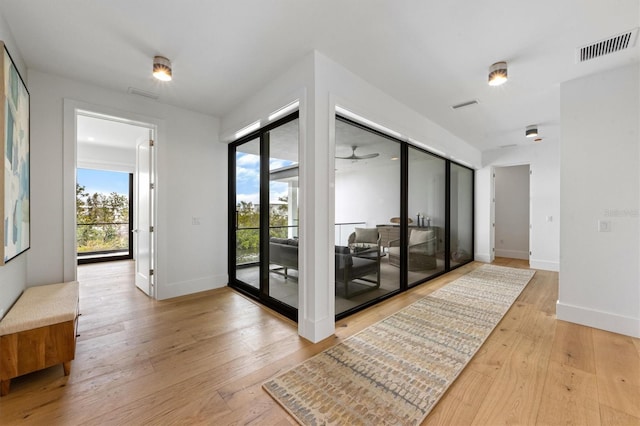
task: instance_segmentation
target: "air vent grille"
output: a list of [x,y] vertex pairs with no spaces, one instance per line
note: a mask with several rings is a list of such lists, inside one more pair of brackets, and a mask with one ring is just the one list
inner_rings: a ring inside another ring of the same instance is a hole
[[464,102],[454,105],[451,106],[451,108],[455,110],[458,109],[470,106],[475,105],[479,103],[478,100],[472,100],[470,101]]
[[129,87],[127,91],[130,95],[131,94],[144,97],[150,99],[157,100],[159,99],[159,95],[155,94],[156,93],[146,91],[132,87]]
[[607,39],[596,42],[582,47],[577,50],[577,58],[578,62],[583,62],[619,51],[635,46],[638,31],[638,27],[634,29]]

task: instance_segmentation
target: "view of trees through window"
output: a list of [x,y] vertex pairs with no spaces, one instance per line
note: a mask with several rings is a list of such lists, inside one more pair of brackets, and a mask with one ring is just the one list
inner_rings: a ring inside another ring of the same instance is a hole
[[[129,251],[129,203],[128,188],[129,174],[123,173],[78,169],[78,182],[76,186],[77,243],[77,249],[79,254],[98,252]],[[126,180],[126,193],[123,185]]]
[[[242,231],[237,233],[237,246],[236,259],[238,264],[252,263],[258,261],[259,253],[259,243],[260,213],[259,206],[250,201],[239,201],[237,205],[237,211],[238,229]],[[288,233],[288,214],[287,197],[279,197],[278,200],[282,204],[272,204],[270,207],[269,223],[270,227],[270,236],[278,238],[286,238]]]

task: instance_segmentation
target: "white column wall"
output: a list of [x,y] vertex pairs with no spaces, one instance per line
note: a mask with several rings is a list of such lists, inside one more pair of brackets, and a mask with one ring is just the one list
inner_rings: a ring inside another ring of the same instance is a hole
[[[636,64],[564,83],[561,87],[561,114],[562,124],[561,171],[562,214],[561,225],[561,262],[559,300],[557,306],[557,318],[640,338],[640,272],[638,268],[640,256],[640,119],[640,67]],[[599,232],[599,221],[605,221],[609,232]]]

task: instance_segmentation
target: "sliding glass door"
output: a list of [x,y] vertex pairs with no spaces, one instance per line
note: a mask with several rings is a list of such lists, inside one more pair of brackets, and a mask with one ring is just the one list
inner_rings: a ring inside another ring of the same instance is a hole
[[399,291],[401,279],[400,249],[401,151],[400,143],[340,117],[336,120],[335,201],[336,239],[335,244],[335,313],[340,316],[352,310],[360,308]]
[[258,289],[260,288],[260,276],[259,272],[260,260],[260,204],[259,200],[260,192],[260,139],[256,138],[240,144],[235,147],[235,211],[234,215],[235,229],[235,238],[234,253],[236,277],[244,283]]
[[336,116],[335,139],[335,305],[337,318],[343,317],[424,282],[473,260],[473,170],[342,116]]
[[473,260],[473,187],[474,183],[472,170],[452,162],[450,174],[450,215],[451,219],[450,232],[450,261],[452,267],[466,263]]
[[427,278],[443,272],[446,268],[445,242],[446,220],[446,160],[411,146],[408,149],[408,210],[410,215],[408,224],[407,253],[408,281],[410,285],[422,282]]
[[229,246],[230,259],[229,264],[230,285],[293,319],[297,319],[298,291],[298,121],[296,112],[230,145],[229,165],[230,201],[229,219],[233,226],[230,233]]

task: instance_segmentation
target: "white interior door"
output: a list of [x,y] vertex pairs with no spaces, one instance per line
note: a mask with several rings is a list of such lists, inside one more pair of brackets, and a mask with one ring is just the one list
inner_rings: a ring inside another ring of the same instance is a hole
[[148,141],[143,141],[137,145],[136,154],[136,193],[135,208],[137,213],[136,226],[134,230],[135,238],[135,282],[136,286],[151,297],[155,297],[154,286],[154,227],[154,211],[153,207],[154,196],[153,133],[150,129],[150,136]]

